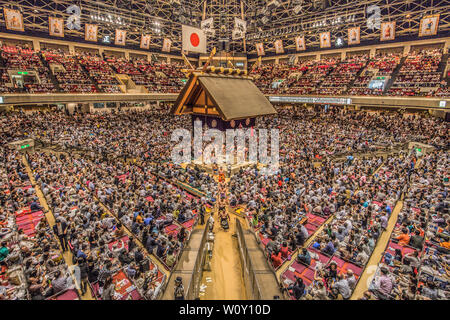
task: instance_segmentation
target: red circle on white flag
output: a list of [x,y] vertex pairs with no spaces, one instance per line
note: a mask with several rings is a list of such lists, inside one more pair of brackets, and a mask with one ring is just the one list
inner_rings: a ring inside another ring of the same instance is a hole
[[197,47],[199,45],[200,41],[199,37],[197,33],[192,33],[190,37],[190,41],[192,46]]

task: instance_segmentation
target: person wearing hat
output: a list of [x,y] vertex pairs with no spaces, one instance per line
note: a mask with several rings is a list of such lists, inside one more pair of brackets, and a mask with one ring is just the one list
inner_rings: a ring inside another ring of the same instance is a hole
[[179,276],[178,276],[175,281],[174,296],[175,300],[185,300],[184,294],[185,295],[183,283],[182,285],[182,278]]

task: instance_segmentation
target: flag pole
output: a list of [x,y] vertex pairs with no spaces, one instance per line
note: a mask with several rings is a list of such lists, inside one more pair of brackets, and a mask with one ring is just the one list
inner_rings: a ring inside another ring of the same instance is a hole
[[184,52],[182,52],[182,56],[185,62],[190,69],[195,70],[195,69],[189,61],[187,57],[185,56]]

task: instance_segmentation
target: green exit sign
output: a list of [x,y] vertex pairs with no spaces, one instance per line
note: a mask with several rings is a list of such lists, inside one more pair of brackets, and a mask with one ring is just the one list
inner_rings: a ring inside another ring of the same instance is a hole
[[21,75],[28,75],[28,72],[24,71],[25,72],[20,72],[19,70],[18,74]]
[[29,148],[30,146],[30,144],[25,144],[27,145],[23,145],[22,144],[21,149]]
[[417,152],[421,152],[422,150],[423,149],[416,148],[416,149]]

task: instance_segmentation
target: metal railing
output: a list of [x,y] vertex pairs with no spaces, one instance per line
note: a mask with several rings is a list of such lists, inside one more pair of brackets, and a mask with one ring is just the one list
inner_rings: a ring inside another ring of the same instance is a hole
[[[207,241],[207,237],[209,230],[210,223],[209,220],[206,223],[199,246],[198,253],[196,260],[190,274],[190,280],[185,290],[185,300],[194,300],[199,296],[200,286],[203,274],[203,266],[205,258],[207,253],[206,250],[205,245]],[[181,254],[173,268],[169,278],[166,282],[162,288],[161,293],[158,299],[160,299],[163,297],[166,290],[172,290],[169,286],[171,282],[172,278],[178,276],[177,272],[181,259]],[[185,252],[183,250],[182,254]]]
[[236,217],[236,230],[238,242],[238,246],[241,256],[241,262],[242,272],[248,297],[254,300],[260,300],[262,299],[260,286],[259,286],[250,257],[240,221]]
[[209,219],[206,223],[205,229],[203,231],[202,237],[199,248],[198,254],[193,269],[190,283],[187,292],[186,296],[188,300],[193,300],[199,297],[200,289],[203,273],[203,268],[207,251],[206,244],[208,236],[210,223]]

